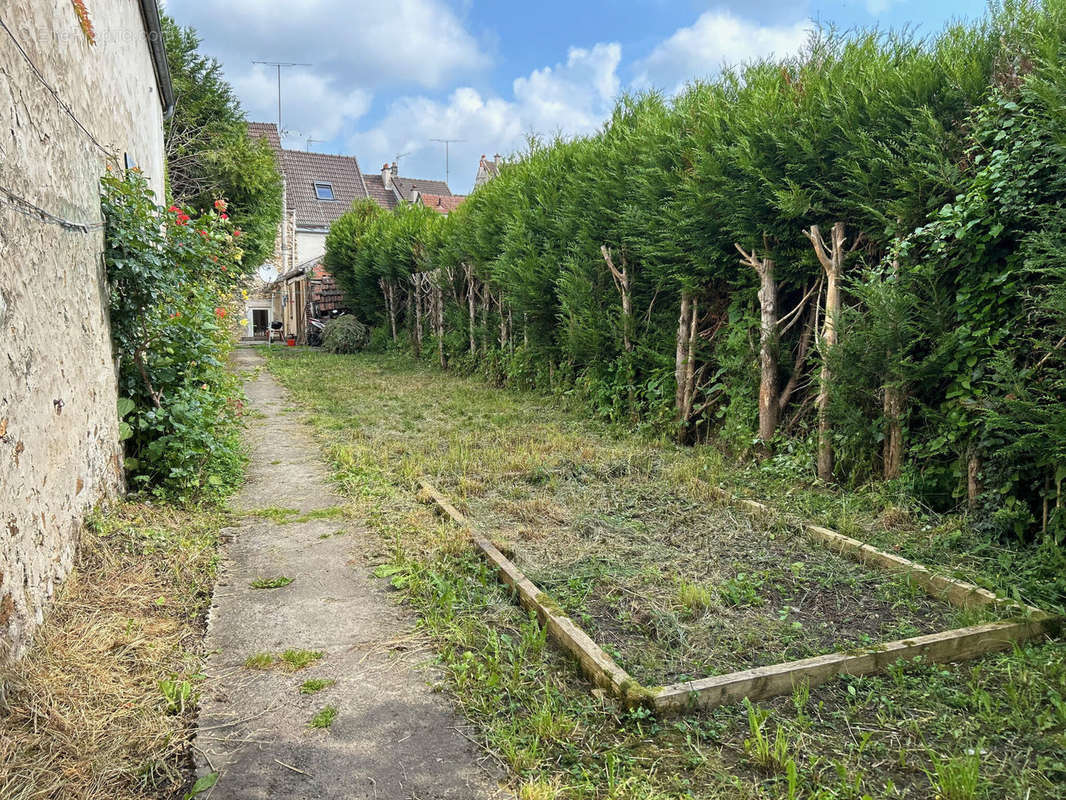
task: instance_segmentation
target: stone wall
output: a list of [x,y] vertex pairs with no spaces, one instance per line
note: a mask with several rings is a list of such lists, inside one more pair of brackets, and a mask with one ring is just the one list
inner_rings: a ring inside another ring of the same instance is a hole
[[[163,197],[164,161],[161,102],[138,0],[95,0],[87,4],[97,41],[89,44],[69,0],[6,0],[0,7],[0,17],[26,53],[24,57],[8,33],[0,27],[0,661],[23,654],[57,587],[70,570],[85,512],[122,489],[121,452],[117,434],[115,373],[110,342],[104,274],[99,179],[108,164],[120,169],[127,156],[146,173],[158,197]],[[14,198],[13,194],[62,219],[87,225],[86,231],[45,220]],[[43,82],[47,82],[72,113],[67,113]],[[26,57],[41,71],[37,76]]]

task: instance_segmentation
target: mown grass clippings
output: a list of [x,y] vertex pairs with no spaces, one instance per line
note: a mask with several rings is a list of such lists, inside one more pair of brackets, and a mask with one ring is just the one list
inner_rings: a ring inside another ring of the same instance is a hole
[[61,586],[47,618],[35,634],[33,647],[25,658],[2,669],[3,702],[0,706],[0,796],[8,800],[145,800],[149,798],[182,797],[190,784],[188,766],[200,673],[204,621],[214,580],[220,531],[228,524],[226,515],[212,510],[185,510],[145,503],[126,503],[92,516],[81,537],[75,568]]
[[300,685],[299,690],[301,694],[313,694],[335,685],[337,681],[329,679],[308,679]]
[[319,729],[328,729],[333,723],[338,713],[337,707],[328,705],[323,708],[314,714],[309,723],[309,727]]
[[[702,452],[636,439],[563,411],[544,398],[494,390],[475,380],[441,373],[390,355],[331,356],[272,354],[270,367],[309,411],[340,485],[390,555],[388,574],[436,644],[444,685],[476,728],[475,737],[511,770],[518,795],[614,800],[901,797],[922,800],[936,795],[935,763],[979,748],[979,797],[1066,798],[1066,767],[1060,757],[1066,729],[1066,644],[1028,645],[962,665],[898,664],[881,676],[848,677],[757,705],[767,758],[753,737],[747,709],[739,705],[658,721],[644,707],[627,711],[595,694],[571,661],[547,641],[545,629],[520,607],[456,529],[414,498],[411,486],[428,474],[477,518],[503,530],[502,520],[513,520],[511,542],[523,570],[539,567],[530,555],[562,549],[571,561],[556,567],[555,585],[541,587],[561,601],[610,621],[627,609],[633,624],[655,631],[644,639],[671,641],[665,657],[684,650],[691,621],[678,602],[681,581],[710,587],[715,600],[701,619],[712,623],[723,615],[759,614],[778,642],[807,628],[806,602],[788,602],[780,588],[814,586],[821,597],[875,596],[866,601],[893,614],[867,628],[872,634],[911,615],[922,597],[885,575],[850,564],[826,575],[808,542],[796,532],[772,525],[752,525],[738,542],[763,534],[779,556],[707,570],[705,557],[691,566],[639,553],[664,543],[687,551],[731,541],[729,527],[746,519],[731,512],[706,535],[691,536],[708,518],[704,506],[720,506],[684,475],[702,475]],[[530,501],[545,498],[567,512],[522,516]],[[634,502],[676,524],[661,537]],[[745,604],[744,586],[756,583],[761,604]],[[733,578],[743,585],[727,586],[743,602],[733,605],[719,589]],[[588,487],[598,508],[574,507]],[[748,653],[765,647],[755,629]]]
[[270,578],[259,578],[252,581],[249,585],[251,589],[273,589],[282,588],[291,584],[294,579],[284,576],[278,576]]

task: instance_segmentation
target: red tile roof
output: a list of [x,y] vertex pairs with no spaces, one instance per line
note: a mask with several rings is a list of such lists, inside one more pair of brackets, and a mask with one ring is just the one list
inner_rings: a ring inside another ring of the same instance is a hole
[[446,215],[458,208],[466,198],[466,196],[458,195],[452,195],[444,196],[424,193],[420,195],[420,202],[426,207],[434,210],[443,215]]

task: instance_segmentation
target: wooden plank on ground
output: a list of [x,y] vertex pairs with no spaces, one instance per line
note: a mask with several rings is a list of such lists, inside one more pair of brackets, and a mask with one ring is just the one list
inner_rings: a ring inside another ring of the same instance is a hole
[[791,693],[796,685],[805,683],[814,687],[840,674],[863,675],[882,671],[900,659],[913,659],[919,656],[937,663],[955,662],[1010,648],[1015,644],[1056,634],[1063,620],[1052,615],[1042,614],[1029,619],[989,623],[887,643],[852,653],[842,652],[775,665],[762,667],[666,686],[651,700],[655,711],[676,713],[697,709],[709,709],[739,701],[745,697],[755,700]]
[[[959,607],[971,607],[992,606],[1013,607],[1029,613],[1042,613],[1039,609],[1021,604],[1011,599],[999,597],[993,592],[968,582],[938,574],[919,564],[903,557],[881,550],[858,540],[809,522],[801,522],[802,529],[809,538],[828,549],[862,563],[887,570],[904,573],[931,596]],[[771,508],[758,501],[736,497],[718,487],[710,486],[712,494],[726,503],[736,505],[758,517],[769,519],[780,515]]]
[[647,693],[605,652],[544,593],[534,584],[490,541],[479,533],[467,517],[460,512],[448,499],[426,480],[422,479],[420,485],[427,495],[456,523],[467,530],[475,544],[485,557],[496,569],[502,581],[516,592],[523,607],[534,611],[551,636],[578,660],[584,672],[593,682],[627,702],[640,702]]

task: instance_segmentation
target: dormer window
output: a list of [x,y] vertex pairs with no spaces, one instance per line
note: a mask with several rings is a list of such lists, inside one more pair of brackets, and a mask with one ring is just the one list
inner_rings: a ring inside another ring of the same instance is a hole
[[315,193],[318,200],[332,201],[336,199],[333,190],[332,184],[328,182],[314,182]]

